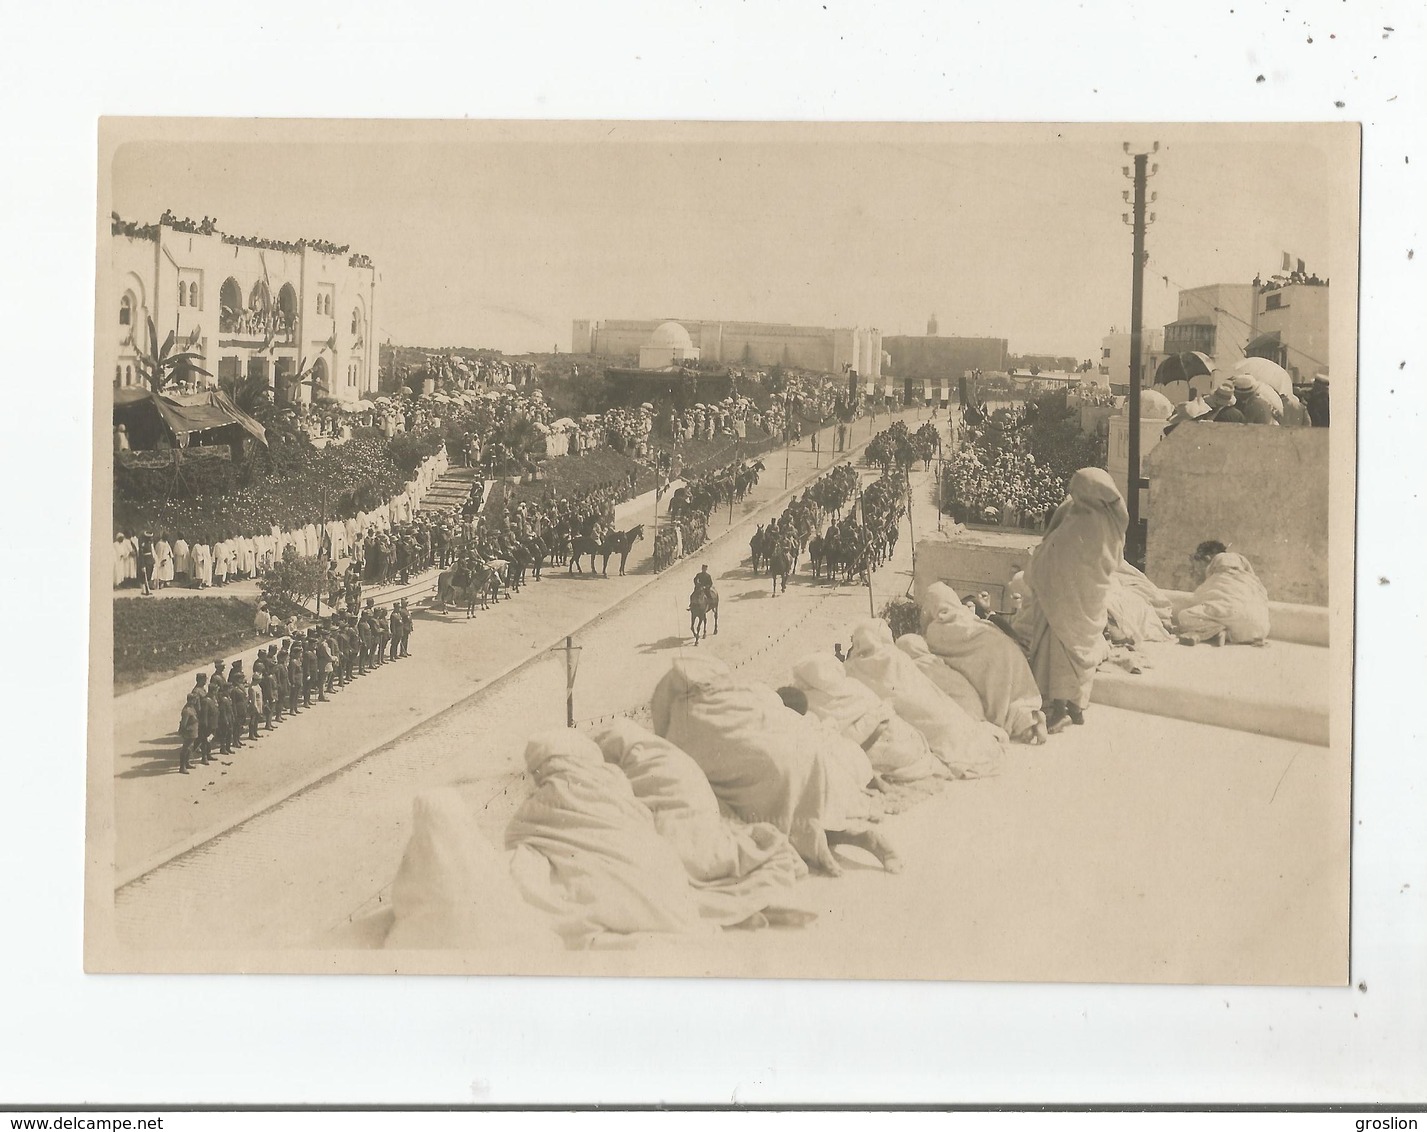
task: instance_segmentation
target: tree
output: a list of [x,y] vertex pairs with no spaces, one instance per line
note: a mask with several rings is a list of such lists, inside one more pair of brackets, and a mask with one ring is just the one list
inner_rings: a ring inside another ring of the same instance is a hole
[[211,377],[211,373],[196,363],[203,355],[185,349],[177,353],[173,353],[176,342],[176,332],[171,330],[161,346],[158,342],[156,329],[152,318],[146,318],[148,339],[145,348],[138,353],[136,365],[139,375],[153,392],[160,393],[172,385],[182,384],[194,373]]
[[326,579],[325,568],[318,558],[299,556],[295,548],[289,545],[284,551],[282,559],[260,579],[260,589],[272,610],[281,613],[300,607],[306,599],[316,595]]

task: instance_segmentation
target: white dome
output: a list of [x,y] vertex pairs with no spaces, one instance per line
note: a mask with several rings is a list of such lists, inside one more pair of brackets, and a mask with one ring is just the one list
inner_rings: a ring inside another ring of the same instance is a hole
[[652,335],[648,343],[649,347],[680,349],[686,351],[693,351],[693,345],[687,330],[679,323],[672,321],[666,321],[658,326]]

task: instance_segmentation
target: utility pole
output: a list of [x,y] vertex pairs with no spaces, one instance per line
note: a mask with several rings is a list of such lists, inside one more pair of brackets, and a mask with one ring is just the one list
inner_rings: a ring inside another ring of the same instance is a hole
[[574,728],[575,724],[573,704],[573,691],[578,664],[578,659],[576,655],[580,650],[573,646],[573,640],[572,636],[566,636],[564,648],[566,669],[566,711],[568,728]]
[[[1127,506],[1129,518],[1124,551],[1126,559],[1136,564],[1142,563],[1140,520],[1140,434],[1142,371],[1143,281],[1145,261],[1146,203],[1147,177],[1157,172],[1158,166],[1148,169],[1149,152],[1134,154],[1133,250],[1130,379],[1127,419],[1128,427]],[[1130,214],[1122,214],[1122,221],[1131,222]],[[1157,153],[1160,145],[1156,141],[1151,152]],[[1130,166],[1121,170],[1126,176],[1130,176]],[[1124,151],[1129,154],[1130,144],[1124,143]],[[1147,222],[1153,222],[1154,215],[1150,214]]]
[[863,537],[863,552],[864,574],[867,587],[869,602],[869,617],[876,619],[876,611],[873,591],[872,572],[870,561],[870,533],[865,506],[865,492],[859,476],[859,486],[857,504],[861,517],[861,526]]

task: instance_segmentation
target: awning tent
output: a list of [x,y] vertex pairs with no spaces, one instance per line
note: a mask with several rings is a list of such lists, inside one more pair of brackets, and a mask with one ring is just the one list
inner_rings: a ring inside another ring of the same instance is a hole
[[[195,435],[203,442],[232,443],[240,439],[240,433],[247,433],[266,446],[266,435],[262,425],[238,408],[226,394],[216,390],[193,394],[155,394],[142,388],[131,387],[115,390],[113,413],[114,425],[124,424],[133,449],[155,448],[165,437],[176,447],[188,447]],[[229,435],[222,435],[221,430],[230,430]]]

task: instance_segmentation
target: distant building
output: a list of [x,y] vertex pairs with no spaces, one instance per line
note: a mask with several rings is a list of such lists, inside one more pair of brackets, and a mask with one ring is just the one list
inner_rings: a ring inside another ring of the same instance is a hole
[[875,328],[832,328],[763,323],[690,320],[579,320],[572,323],[572,353],[621,357],[640,356],[657,332],[672,325],[684,329],[690,346],[703,361],[733,366],[767,367],[779,365],[838,374],[852,368],[865,378],[880,378],[883,346],[881,332]]
[[1255,337],[1256,289],[1252,283],[1228,284],[1221,283],[1183,290],[1179,292],[1178,318],[1164,328],[1163,348],[1165,353],[1201,352],[1228,365],[1243,356],[1244,347]]
[[1279,364],[1291,374],[1295,382],[1308,383],[1318,372],[1326,370],[1329,354],[1329,287],[1327,282],[1269,282],[1259,291],[1256,327],[1257,333],[1245,350],[1246,355],[1266,358]]
[[[146,329],[151,318],[160,344],[171,331],[217,379],[262,376],[281,399],[312,400],[314,391],[352,402],[378,390],[378,351],[375,333],[375,267],[364,257],[322,242],[295,243],[227,235],[211,224],[170,223],[167,216],[157,224],[137,225],[115,220],[111,226],[110,271],[100,284],[101,312],[110,329],[101,333],[99,359],[106,373],[112,367],[115,387],[138,385],[137,356],[154,348]],[[304,358],[310,371],[305,382],[296,382]]]
[[[1130,381],[1131,335],[1128,331],[1112,331],[1102,341],[1098,372],[1104,383],[1108,383],[1112,390],[1127,389]],[[1165,356],[1164,331],[1158,328],[1141,328],[1141,369],[1142,379],[1146,387],[1152,382],[1158,366]]]
[[938,325],[935,313],[933,313],[928,320],[926,335],[929,337],[938,337]]
[[977,370],[990,371],[1004,371],[1006,367],[1008,343],[1006,339],[956,337],[897,335],[885,338],[883,342],[890,357],[889,369],[898,379],[948,380],[954,385],[963,375]]
[[670,321],[661,324],[654,330],[648,342],[639,349],[639,368],[644,370],[664,368],[681,364],[686,361],[698,361],[700,356],[700,350],[693,345],[688,332],[679,323]]

